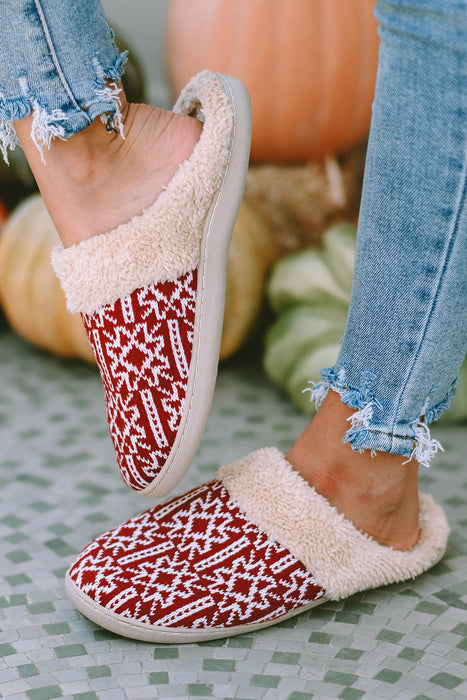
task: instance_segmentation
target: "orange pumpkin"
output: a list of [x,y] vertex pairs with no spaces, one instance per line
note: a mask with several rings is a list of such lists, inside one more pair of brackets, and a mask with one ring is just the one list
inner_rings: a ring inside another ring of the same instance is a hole
[[193,74],[205,68],[234,75],[242,80],[250,92],[253,114],[252,159],[258,161],[305,161],[341,152],[357,143],[368,134],[377,63],[378,39],[373,11],[374,0],[170,0],[166,34],[168,75],[176,95]]

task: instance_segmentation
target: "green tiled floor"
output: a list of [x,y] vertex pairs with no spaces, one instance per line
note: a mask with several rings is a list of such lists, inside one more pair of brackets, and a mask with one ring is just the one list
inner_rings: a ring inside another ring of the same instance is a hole
[[[96,369],[79,363],[61,362],[26,345],[7,330],[0,330],[0,695],[9,700],[58,698],[114,700],[153,698],[223,698],[283,700],[383,698],[449,700],[467,697],[467,472],[465,465],[465,428],[441,427],[435,432],[447,450],[430,469],[422,472],[421,486],[443,504],[453,529],[446,556],[433,570],[416,580],[359,595],[337,604],[327,604],[259,633],[194,645],[159,646],[122,639],[90,623],[75,610],[64,594],[63,577],[68,564],[90,539],[150,505],[149,501],[129,491],[118,478],[104,417],[102,391]],[[306,422],[269,384],[260,371],[238,361],[221,367],[211,418],[196,461],[177,491],[183,490],[211,478],[220,462],[228,462],[258,447],[275,444],[286,451]]]

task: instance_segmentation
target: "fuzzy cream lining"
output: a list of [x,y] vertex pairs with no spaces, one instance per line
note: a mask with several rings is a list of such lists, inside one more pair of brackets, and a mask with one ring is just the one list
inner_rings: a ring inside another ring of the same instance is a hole
[[420,494],[420,517],[421,535],[416,545],[406,552],[379,545],[374,539],[360,531],[321,496],[297,473],[276,448],[266,448],[252,453],[246,457],[220,469],[218,475],[232,498],[247,517],[273,540],[277,541],[299,559],[315,577],[329,599],[336,600],[347,597],[356,592],[416,577],[439,561],[445,550],[449,529],[443,510],[426,494]]
[[52,264],[66,294],[68,309],[74,313],[92,313],[139,288],[157,282],[176,278],[197,267],[199,260],[202,231],[207,212],[222,181],[229,159],[234,123],[234,112],[221,80],[213,73],[204,70],[190,81],[180,96],[174,108],[175,112],[195,116],[204,122],[202,134],[190,158],[181,165],[164,191],[149,209],[116,229],[65,249],[61,244],[52,251]]

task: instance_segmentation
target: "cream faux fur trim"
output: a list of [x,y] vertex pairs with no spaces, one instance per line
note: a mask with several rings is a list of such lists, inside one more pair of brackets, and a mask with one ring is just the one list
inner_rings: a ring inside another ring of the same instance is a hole
[[205,70],[190,81],[178,99],[173,111],[201,118],[204,123],[202,134],[190,158],[182,164],[164,191],[147,211],[112,231],[92,238],[66,249],[61,244],[52,251],[52,264],[66,294],[68,309],[74,313],[92,313],[141,287],[157,282],[177,278],[198,266],[203,225],[210,206],[223,178],[229,161],[234,122],[234,110],[218,75]]
[[301,561],[315,577],[329,599],[336,600],[347,597],[356,592],[416,577],[439,561],[445,550],[449,529],[443,510],[426,494],[420,494],[420,519],[421,535],[416,545],[406,552],[379,545],[374,539],[360,531],[321,496],[297,473],[276,448],[265,448],[219,470],[218,477],[247,518]]

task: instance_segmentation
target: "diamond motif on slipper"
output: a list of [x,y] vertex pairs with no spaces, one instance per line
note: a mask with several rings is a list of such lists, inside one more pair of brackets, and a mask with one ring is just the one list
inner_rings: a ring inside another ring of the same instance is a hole
[[219,470],[216,480],[148,510],[98,538],[83,551],[67,574],[67,592],[73,602],[90,619],[121,635],[153,642],[191,642],[217,638],[259,629],[310,609],[326,600],[338,600],[359,591],[414,577],[436,563],[444,552],[449,529],[443,513],[430,496],[420,495],[421,539],[410,551],[402,552],[384,547],[358,530],[308,485],[277,450],[268,447]]
[[196,296],[196,270],[176,280],[152,285],[104,307],[94,314],[83,314],[83,321],[100,368],[104,387],[108,423],[122,477],[127,484],[135,490],[144,489],[167,459],[176,436],[183,410],[192,349]]
[[132,488],[146,495],[165,495],[176,485],[190,465],[199,445],[209,413],[217,371],[223,321],[226,266],[230,239],[242,197],[248,165],[251,125],[249,98],[244,86],[234,78],[203,71],[186,86],[174,108],[175,112],[198,117],[203,123],[202,134],[189,159],[183,163],[153,206],[116,229],[65,249],[60,245],[52,252],[52,263],[66,295],[69,311],[82,315],[103,379],[109,427],[123,480]]

